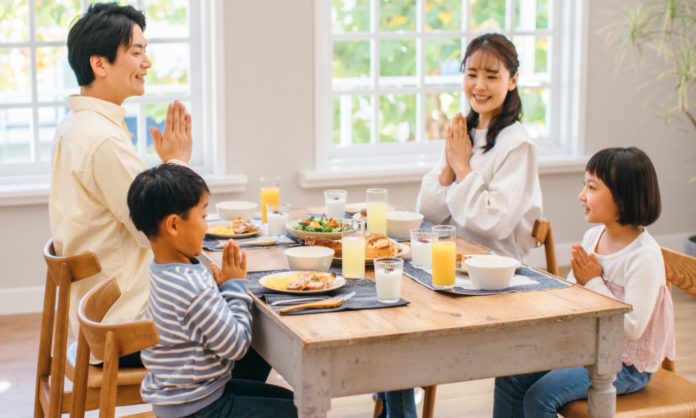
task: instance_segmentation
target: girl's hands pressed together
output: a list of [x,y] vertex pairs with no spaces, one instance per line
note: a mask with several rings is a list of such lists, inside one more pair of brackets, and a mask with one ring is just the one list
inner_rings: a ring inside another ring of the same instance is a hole
[[216,264],[211,263],[211,268],[213,276],[218,286],[231,279],[246,278],[247,274],[247,255],[245,250],[240,250],[239,244],[233,240],[231,238],[224,246],[222,261],[222,270],[220,270]]
[[469,163],[472,153],[472,143],[468,134],[466,119],[459,112],[453,119],[451,127],[448,127],[445,142],[446,161],[451,168],[455,176],[455,180],[458,182],[462,181],[471,170]]
[[572,255],[571,260],[570,259],[573,274],[578,284],[584,285],[593,278],[602,276],[602,268],[599,262],[593,253],[588,255],[582,246],[578,244],[574,244],[571,251]]

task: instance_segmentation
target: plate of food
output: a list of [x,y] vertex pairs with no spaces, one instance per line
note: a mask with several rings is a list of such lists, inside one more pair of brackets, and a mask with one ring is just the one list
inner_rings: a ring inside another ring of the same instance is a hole
[[259,283],[264,287],[270,290],[294,294],[316,294],[329,292],[340,288],[344,286],[346,282],[344,278],[333,273],[314,271],[290,271],[286,272],[273,273],[259,278]]
[[456,270],[462,273],[468,274],[468,269],[466,263],[463,262],[469,258],[477,256],[487,256],[492,254],[486,252],[469,252],[465,253],[456,253]]
[[[411,251],[409,246],[395,241],[383,235],[373,234],[367,234],[365,241],[365,260],[366,264],[371,264],[376,258],[393,257],[407,257]],[[322,246],[334,249],[334,261],[342,261],[342,245],[340,240],[333,240],[320,237],[310,237],[305,240],[305,245],[316,246]]]
[[241,238],[253,236],[259,233],[262,227],[248,219],[237,218],[229,221],[219,221],[210,223],[206,233],[213,238],[220,238],[224,239],[231,238]]
[[297,238],[304,240],[308,237],[318,237],[335,240],[341,239],[344,228],[350,228],[350,225],[344,225],[342,220],[338,219],[330,218],[323,216],[319,217],[311,216],[306,218],[291,220],[286,225],[287,230]]

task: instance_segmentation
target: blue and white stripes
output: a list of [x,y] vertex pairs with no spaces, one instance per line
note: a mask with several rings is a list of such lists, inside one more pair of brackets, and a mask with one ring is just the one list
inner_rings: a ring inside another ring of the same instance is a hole
[[229,380],[234,362],[244,356],[251,342],[251,315],[249,309],[252,301],[248,293],[248,280],[229,280],[218,288],[213,278],[202,264],[158,264],[152,263],[148,310],[146,316],[153,319],[160,335],[160,343],[141,352],[141,357],[149,372],[141,386],[141,394],[144,400],[155,405],[173,405],[196,401],[212,394]]

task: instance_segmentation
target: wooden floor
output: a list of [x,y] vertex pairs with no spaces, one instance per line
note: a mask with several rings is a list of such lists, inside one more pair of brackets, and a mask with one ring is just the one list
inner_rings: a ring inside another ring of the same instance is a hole
[[[40,322],[40,314],[27,314],[23,315],[0,316],[0,412],[1,417],[33,417],[33,403],[36,360]],[[491,417],[493,379],[475,381],[443,385],[438,386],[435,416],[439,418],[458,417]],[[676,289],[673,295],[677,335],[677,372],[696,383],[696,304],[696,300]],[[373,405],[370,394],[333,399],[329,417],[338,418],[370,417]],[[128,414],[147,410],[149,406],[136,406],[117,409],[117,415]],[[285,385],[281,377],[274,372],[269,379],[270,383]],[[96,411],[91,411],[87,416],[96,417]]]

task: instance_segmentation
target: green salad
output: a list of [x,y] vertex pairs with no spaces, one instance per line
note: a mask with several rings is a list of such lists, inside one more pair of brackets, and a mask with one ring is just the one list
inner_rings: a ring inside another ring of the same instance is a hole
[[311,216],[300,221],[295,225],[294,229],[311,232],[333,233],[351,229],[350,224],[343,225],[342,221],[334,218],[327,218],[323,216],[319,218]]

